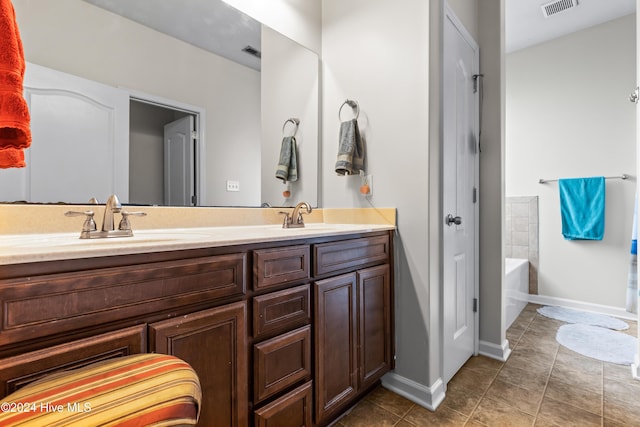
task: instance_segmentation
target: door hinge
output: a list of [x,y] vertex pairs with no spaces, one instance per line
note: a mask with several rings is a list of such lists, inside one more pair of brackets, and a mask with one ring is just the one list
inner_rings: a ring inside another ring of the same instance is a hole
[[475,298],[473,300],[473,312],[476,313],[478,312],[478,300],[479,299]]
[[191,138],[195,140],[199,139],[198,138],[198,132],[196,131],[192,131],[191,134]]
[[473,93],[476,93],[478,90],[478,82],[479,78],[483,78],[485,76],[482,74],[475,74],[472,76],[473,82]]
[[197,195],[192,195],[191,198],[192,205],[196,206],[197,204]]
[[477,188],[475,187],[473,187],[472,197],[472,201],[474,204],[477,203]]
[[639,99],[639,94],[640,88],[638,87],[636,87],[630,94],[628,98],[631,103],[637,104]]

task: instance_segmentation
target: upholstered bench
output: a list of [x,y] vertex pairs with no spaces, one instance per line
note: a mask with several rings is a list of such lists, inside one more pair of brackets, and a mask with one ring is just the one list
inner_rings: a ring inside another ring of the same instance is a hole
[[154,354],[138,354],[95,363],[78,369],[51,374],[18,390],[0,401],[0,426],[30,426],[63,427],[116,426],[122,427],[135,426],[187,426],[196,424],[199,414],[201,391],[197,375],[187,363],[173,356]]

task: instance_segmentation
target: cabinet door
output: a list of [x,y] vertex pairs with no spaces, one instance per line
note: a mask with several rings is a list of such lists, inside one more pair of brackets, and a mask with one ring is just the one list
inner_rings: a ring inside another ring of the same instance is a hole
[[390,369],[392,356],[390,290],[390,276],[388,264],[358,271],[358,311],[359,333],[359,388],[366,388],[375,382]]
[[199,376],[203,397],[199,426],[213,427],[246,426],[248,421],[248,377],[246,333],[246,302],[243,301],[163,321],[149,325],[149,340],[152,351],[174,355],[184,360],[191,365]]
[[356,366],[357,361],[356,344],[356,329],[357,325],[356,312],[356,273],[351,273],[316,282],[314,287],[315,307],[314,319],[315,323],[315,343],[316,353],[315,376],[317,384],[315,400],[316,404],[316,422],[331,416],[341,409],[343,403],[355,396],[357,391]]

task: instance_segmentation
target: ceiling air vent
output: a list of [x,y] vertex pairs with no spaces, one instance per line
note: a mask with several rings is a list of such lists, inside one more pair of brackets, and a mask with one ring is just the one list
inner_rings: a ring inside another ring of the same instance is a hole
[[242,51],[249,54],[254,56],[258,58],[261,58],[261,52],[257,49],[249,45],[246,46],[246,47],[242,49]]
[[542,5],[541,7],[545,18],[555,15],[559,13],[575,7],[579,4],[577,0],[557,0]]

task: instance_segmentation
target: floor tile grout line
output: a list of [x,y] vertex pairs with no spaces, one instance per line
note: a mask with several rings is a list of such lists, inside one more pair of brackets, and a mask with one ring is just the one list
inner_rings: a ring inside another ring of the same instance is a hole
[[[600,417],[600,423],[601,427],[605,426],[604,425],[604,362],[601,362],[602,368],[602,382],[601,405],[601,414],[599,415],[592,412],[584,408],[565,402],[560,402],[571,406],[582,411],[584,411]],[[560,346],[558,346],[549,374],[546,381],[545,386],[540,404],[538,410],[536,414],[536,423],[538,420],[539,412],[546,394],[549,383],[553,370],[556,365],[558,355],[560,352]],[[549,399],[556,400],[556,399],[549,398]]]
[[[471,421],[474,414],[477,409],[482,401],[486,396],[489,390],[496,380],[502,370],[506,365],[506,361],[504,361],[496,372],[494,376],[489,384],[480,397],[477,402],[473,407],[469,416],[467,416],[467,421],[464,423],[466,424]],[[522,333],[513,347],[515,349],[517,346],[517,344],[522,338],[535,318],[535,314],[529,321],[524,329],[524,332]],[[453,410],[456,412],[460,413],[460,412]],[[535,424],[535,418],[534,421]]]
[[558,354],[560,349],[558,345],[551,366],[549,370],[545,383],[541,398],[537,408],[536,413],[534,417],[534,423],[537,423],[541,408],[544,400],[552,373],[557,361]]
[[404,418],[404,417],[409,414],[409,412],[417,405],[413,402],[411,402],[411,405],[408,410],[403,413],[405,414],[399,415],[398,415],[390,411],[379,404],[378,403],[371,400],[366,400],[370,403],[374,405],[388,413],[396,417],[399,417],[399,419],[394,425],[394,426],[398,424],[399,422],[403,420],[413,425],[415,425]]

